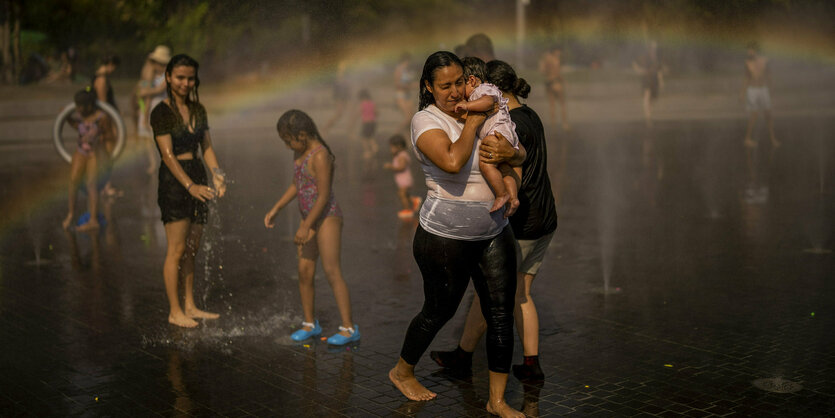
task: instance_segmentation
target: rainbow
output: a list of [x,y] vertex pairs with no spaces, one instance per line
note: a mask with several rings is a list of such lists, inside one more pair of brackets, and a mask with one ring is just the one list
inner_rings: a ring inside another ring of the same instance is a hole
[[[473,33],[484,32],[491,37],[497,51],[513,51],[516,44],[516,35],[513,19],[509,17],[503,23],[478,26],[464,24],[449,30],[433,30],[429,33],[417,35],[411,33],[400,36],[370,37],[353,43],[343,50],[340,57],[303,58],[289,65],[283,65],[268,77],[242,76],[209,88],[205,98],[213,104],[209,108],[226,114],[259,107],[276,98],[328,79],[339,61],[343,60],[350,71],[364,71],[383,64],[395,62],[405,50],[411,50],[419,65],[421,54],[441,49],[451,50]],[[835,64],[835,42],[824,34],[794,27],[772,28],[761,36],[751,31],[720,30],[700,31],[672,22],[666,26],[652,28],[653,36],[664,41],[661,46],[676,45],[683,47],[696,45],[738,52],[741,56],[745,43],[751,39],[758,39],[768,55],[820,63],[826,65]],[[0,237],[5,237],[12,228],[40,209],[66,201],[67,166],[62,163],[28,188],[26,192],[17,192],[0,204]],[[616,30],[607,27],[602,19],[590,18],[565,19],[559,38],[592,43],[603,43],[614,40],[639,43],[647,40],[647,28],[641,23],[622,26]],[[538,28],[531,28],[526,40],[527,45],[547,45],[555,40],[555,36]],[[145,158],[144,149],[134,144],[126,147],[118,165],[129,165]]]

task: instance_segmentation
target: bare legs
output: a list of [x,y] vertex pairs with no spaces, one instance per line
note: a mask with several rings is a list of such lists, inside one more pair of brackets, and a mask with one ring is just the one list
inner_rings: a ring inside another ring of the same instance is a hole
[[652,101],[651,90],[649,88],[645,89],[644,88],[642,101],[643,105],[643,111],[645,119],[646,126],[650,128],[653,126],[652,117]]
[[[318,228],[313,238],[316,242],[318,254],[303,254],[303,248],[300,248],[299,257],[299,286],[305,322],[313,323],[315,319],[315,310],[314,279],[317,255],[321,257],[323,268],[328,281],[333,291],[340,314],[343,327],[348,328],[354,327],[351,314],[350,295],[341,271],[341,242],[342,218],[336,217],[326,217]],[[352,334],[347,331],[339,331],[343,336],[348,337]],[[309,327],[302,328],[309,331]]]
[[85,178],[85,185],[87,190],[88,200],[88,211],[91,218],[77,229],[81,231],[97,229],[99,226],[98,222],[97,203],[98,199],[97,182],[97,161],[95,155],[85,156],[78,152],[73,155],[69,182],[68,203],[68,213],[62,224],[63,229],[70,229],[76,212],[75,208],[79,186],[83,175]]
[[[166,223],[165,228],[168,248],[164,265],[163,272],[167,296],[169,301],[170,311],[168,320],[170,324],[190,328],[195,327],[199,324],[192,318],[214,319],[219,317],[219,314],[207,312],[197,309],[194,302],[193,287],[195,263],[195,256],[199,247],[199,243],[202,233],[203,225],[193,224],[187,219]],[[178,284],[182,277],[185,289],[184,295],[185,299],[183,309],[180,304],[178,292]]]
[[399,124],[396,132],[408,131],[414,111],[413,104],[411,103],[405,98],[406,94],[404,91],[402,94],[398,91],[397,102],[397,106],[403,116],[403,121]]

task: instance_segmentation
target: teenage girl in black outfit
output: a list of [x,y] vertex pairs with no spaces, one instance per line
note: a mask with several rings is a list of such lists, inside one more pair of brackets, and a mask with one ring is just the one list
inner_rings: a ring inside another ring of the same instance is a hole
[[[224,173],[220,170],[212,145],[205,108],[199,103],[198,88],[198,64],[192,57],[182,54],[172,57],[165,70],[168,98],[159,103],[152,111],[150,121],[162,162],[159,172],[158,200],[166,233],[168,247],[163,271],[167,295],[170,304],[169,323],[184,327],[194,327],[198,325],[194,318],[217,319],[219,314],[202,311],[195,306],[193,292],[195,257],[208,213],[206,201],[225,195]],[[185,304],[181,307],[178,294],[178,281],[181,277],[185,283]],[[202,149],[203,159],[211,171],[213,183],[209,183],[204,164],[198,157],[198,147]]]

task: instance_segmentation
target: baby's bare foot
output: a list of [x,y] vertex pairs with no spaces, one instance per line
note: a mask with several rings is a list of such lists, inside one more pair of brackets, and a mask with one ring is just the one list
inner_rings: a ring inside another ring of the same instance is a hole
[[415,376],[405,377],[400,377],[393,368],[389,373],[389,378],[398,390],[409,399],[417,401],[424,401],[433,399],[437,396],[435,393],[430,391],[416,380]]
[[525,418],[525,414],[509,406],[506,402],[502,401],[498,402],[492,402],[488,401],[486,408],[487,412],[494,415],[497,415],[504,418]]
[[203,311],[196,308],[186,309],[185,314],[187,317],[194,318],[211,319],[215,319],[219,318],[219,314]]
[[506,194],[502,195],[496,196],[496,199],[494,201],[493,205],[490,210],[491,213],[496,211],[500,209],[507,203],[510,198],[510,194]]
[[168,320],[169,323],[178,326],[186,328],[193,328],[198,326],[198,323],[191,318],[183,314],[170,314]]

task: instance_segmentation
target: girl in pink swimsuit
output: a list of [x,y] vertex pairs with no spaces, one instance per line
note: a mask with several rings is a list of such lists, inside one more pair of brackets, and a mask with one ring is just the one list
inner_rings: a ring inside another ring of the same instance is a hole
[[87,88],[76,93],[74,99],[77,110],[66,120],[78,133],[78,147],[71,160],[71,167],[68,198],[68,213],[62,224],[64,229],[70,229],[76,213],[75,206],[78,190],[84,178],[88,201],[89,220],[76,229],[83,231],[98,228],[97,207],[98,192],[97,183],[97,170],[103,135],[111,131],[107,116],[96,106],[96,93],[88,86]]
[[294,173],[293,182],[264,218],[266,228],[274,228],[274,219],[278,212],[297,197],[302,220],[294,238],[298,251],[299,286],[304,316],[303,326],[290,336],[295,341],[302,341],[321,334],[322,329],[315,317],[314,302],[314,280],[317,257],[321,256],[323,267],[334,294],[341,318],[339,331],[326,340],[331,345],[343,345],[360,339],[359,327],[352,321],[349,291],[342,275],[340,263],[342,212],[335,200],[332,187],[334,156],[310,117],[300,110],[289,110],[281,116],[277,125],[278,134],[287,147],[294,151]]

